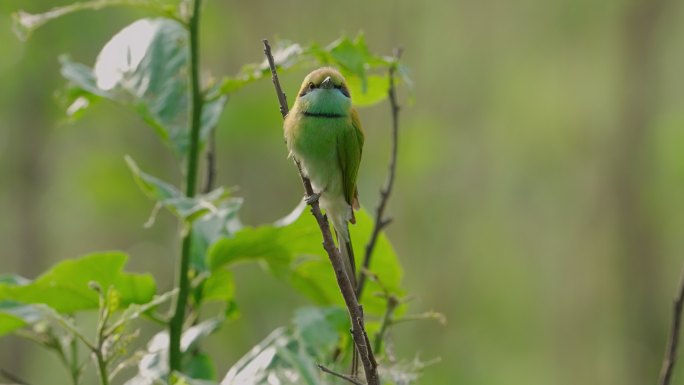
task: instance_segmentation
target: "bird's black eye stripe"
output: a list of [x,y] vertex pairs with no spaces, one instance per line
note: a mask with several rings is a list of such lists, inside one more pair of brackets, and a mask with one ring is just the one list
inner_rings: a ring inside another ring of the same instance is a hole
[[342,94],[348,98],[350,98],[350,95],[348,90],[346,86],[340,85],[336,85],[335,88],[341,91]]
[[308,86],[302,90],[300,94],[299,95],[300,97],[304,96],[309,92],[317,88],[318,88],[313,82],[309,82]]
[[[299,95],[299,97],[303,97],[311,91],[318,88],[320,88],[313,83],[314,82],[309,82],[307,86],[303,89]],[[342,94],[348,98],[350,98],[350,94],[348,89],[345,85],[341,84],[339,85],[334,85],[334,88],[339,89]]]

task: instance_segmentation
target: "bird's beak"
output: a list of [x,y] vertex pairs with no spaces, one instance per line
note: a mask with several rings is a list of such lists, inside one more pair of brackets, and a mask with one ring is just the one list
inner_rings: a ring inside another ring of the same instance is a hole
[[325,89],[332,89],[334,86],[334,84],[330,76],[327,76],[320,85],[320,88]]

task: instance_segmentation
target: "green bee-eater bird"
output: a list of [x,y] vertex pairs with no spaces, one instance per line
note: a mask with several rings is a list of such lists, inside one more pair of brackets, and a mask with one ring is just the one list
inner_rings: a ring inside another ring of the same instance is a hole
[[356,109],[352,106],[350,94],[343,76],[335,68],[325,67],[313,71],[305,78],[292,108],[286,117],[284,125],[284,133],[290,156],[294,156],[301,164],[304,173],[310,180],[315,193],[314,199],[319,199],[320,205],[331,220],[336,233],[340,252],[349,278],[356,291],[356,277],[354,256],[347,222],[356,223],[353,210],[359,207],[356,181],[362,154],[364,135]]

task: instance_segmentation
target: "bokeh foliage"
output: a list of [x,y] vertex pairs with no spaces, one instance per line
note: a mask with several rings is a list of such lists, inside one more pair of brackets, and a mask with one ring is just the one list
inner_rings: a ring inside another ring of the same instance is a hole
[[[122,254],[98,254],[62,263],[32,282],[19,277],[8,277],[0,295],[0,329],[5,334],[24,326],[31,326],[30,331],[17,330],[17,335],[27,337],[56,352],[70,371],[74,385],[79,383],[88,361],[80,362],[78,348],[83,343],[95,360],[102,385],[128,367],[137,367],[137,374],[125,383],[132,385],[159,383],[216,384],[223,376],[216,372],[215,361],[201,349],[198,342],[213,333],[227,320],[237,317],[233,273],[226,269],[238,262],[262,262],[272,272],[322,305],[342,304],[330,266],[317,241],[320,237],[313,219],[302,216],[302,205],[286,218],[271,226],[244,228],[238,217],[242,199],[234,198],[223,186],[199,195],[181,193],[181,189],[141,170],[130,156],[125,157],[135,180],[144,193],[156,203],[147,225],[152,226],[160,208],[165,208],[179,219],[184,245],[188,238],[197,244],[183,249],[183,258],[190,257],[192,270],[181,274],[192,277],[190,292],[181,284],[180,289],[153,298],[155,284],[150,276],[124,276],[120,271],[126,256]],[[101,50],[92,69],[61,56],[62,74],[70,83],[63,93],[67,116],[78,119],[94,102],[105,99],[136,112],[157,134],[180,160],[179,169],[193,179],[195,171],[183,169],[186,157],[192,159],[213,132],[229,95],[264,76],[263,65],[246,65],[241,74],[224,80],[220,86],[212,82],[199,84],[199,98],[192,98],[188,74],[196,70],[197,59],[189,46],[194,28],[184,12],[191,2],[180,1],[175,12],[169,4],[147,1],[92,1],[56,8],[42,14],[31,14],[21,11],[14,15],[15,30],[22,40],[47,22],[80,10],[102,8],[114,5],[142,6],[144,10],[168,15],[164,18],[136,20],[113,36]],[[298,347],[297,363],[282,371],[279,366],[264,367],[239,374],[241,382],[258,383],[278,379],[285,382],[329,383],[314,366],[317,361],[339,366],[338,358],[349,340],[347,320],[326,316],[336,308],[312,308],[294,318],[298,333],[290,338]],[[336,66],[356,83],[351,90],[367,96],[360,105],[376,103],[386,96],[386,88],[370,81],[369,68],[398,68],[398,60],[371,55],[361,34],[354,40],[342,38],[322,49],[315,44],[303,51],[298,44],[282,42],[276,53],[276,64],[284,69],[312,63]],[[365,314],[383,321],[383,331],[391,315],[403,313],[403,307],[385,316],[389,296],[400,296],[401,269],[393,250],[383,234],[379,239],[371,268],[375,277],[369,288],[383,291],[386,298],[367,298]],[[126,357],[127,348],[139,333],[125,331],[140,315],[171,326],[171,333],[164,331],[155,334],[142,352]],[[193,325],[174,340],[175,319],[157,313],[157,306],[174,294],[185,310],[185,296],[190,295],[189,321],[179,317],[181,323]],[[93,308],[99,309],[95,338],[92,342],[73,320],[74,313]],[[366,232],[356,240],[366,242],[372,231],[372,220],[361,210],[356,231]],[[200,103],[204,108],[197,124],[198,141],[190,140],[189,115]],[[203,315],[205,302],[220,302],[223,309],[213,316]],[[259,362],[251,363],[248,354],[238,364],[247,366],[262,365],[262,357],[251,357]],[[173,341],[180,341],[181,360],[174,364]],[[378,329],[378,322],[369,318],[370,331]],[[309,313],[319,316],[317,322],[306,322]],[[408,84],[409,79],[403,66],[399,70]],[[63,333],[55,334],[52,326],[60,326]],[[122,315],[115,319],[114,314],[124,309]]]
[[[634,60],[626,55],[627,48],[642,40],[629,34],[635,13],[648,15],[646,1],[477,2],[468,0],[421,2],[402,0],[389,2],[310,2],[303,6],[207,1],[205,32],[202,50],[206,68],[215,74],[238,74],[244,63],[261,61],[260,38],[279,35],[303,44],[334,41],[342,31],[364,30],[369,48],[403,46],[416,83],[414,104],[404,115],[397,191],[391,210],[397,220],[388,231],[407,271],[406,287],[424,307],[444,310],[450,318],[448,328],[402,325],[398,351],[442,356],[444,362],[425,372],[424,383],[511,384],[641,384],[653,381],[658,370],[669,319],[669,304],[682,261],[684,214],[684,129],[682,82],[684,3],[665,1],[645,60],[652,63],[635,76],[624,73]],[[179,180],[178,170],[152,132],[126,111],[101,102],[72,127],[53,123],[64,115],[49,93],[63,85],[56,56],[69,51],[76,62],[90,63],[111,35],[144,14],[128,8],[65,18],[47,25],[24,46],[10,33],[10,13],[18,8],[38,11],[65,1],[24,0],[0,3],[0,81],[0,213],[0,266],[32,277],[58,261],[95,250],[125,248],[130,255],[128,271],[154,271],[161,289],[171,287],[174,219],[164,213],[146,233],[139,230],[151,203],[130,185],[130,175],[120,156],[129,152],[144,169],[168,181]],[[288,213],[301,197],[301,189],[286,156],[270,83],[258,82],[232,97],[218,125],[219,183],[240,188],[240,195],[252,197],[239,212],[245,224],[270,223]],[[277,280],[269,280],[253,265],[240,265],[235,274],[243,317],[219,332],[209,348],[231,361],[291,317],[291,306],[305,302]],[[387,107],[380,103],[361,112],[368,136],[360,182],[361,204],[373,208],[386,168]],[[628,92],[645,95],[651,108],[640,141],[624,146],[626,112],[622,102]],[[622,223],[644,223],[651,253],[627,264]],[[29,368],[40,362],[46,369],[34,374],[39,384],[57,372],[55,359],[29,347]],[[622,191],[637,191],[639,217],[625,220],[615,204]],[[270,318],[247,318],[258,309],[249,305],[266,291],[275,298]],[[285,90],[292,96],[306,69],[283,76]],[[615,179],[620,164],[636,180],[618,189]],[[14,348],[2,341],[3,362],[12,362]],[[643,78],[651,84],[639,92],[628,90]],[[636,163],[614,161],[621,152]]]

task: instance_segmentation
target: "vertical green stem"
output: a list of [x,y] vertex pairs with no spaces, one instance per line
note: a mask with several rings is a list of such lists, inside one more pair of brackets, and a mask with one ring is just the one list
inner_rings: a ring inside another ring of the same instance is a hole
[[70,345],[70,370],[72,378],[73,385],[78,385],[79,383],[80,372],[78,354],[78,340],[73,336]]
[[[193,11],[188,24],[190,42],[189,46],[190,54],[190,85],[191,99],[190,144],[187,160],[186,179],[185,183],[186,189],[186,196],[193,197],[196,193],[199,152],[199,139],[203,101],[200,87],[199,74],[199,25],[201,0],[193,0]],[[181,358],[180,343],[189,292],[189,278],[190,256],[192,228],[183,236],[181,257],[178,272],[178,286],[179,290],[174,313],[169,325],[170,335],[170,343],[169,366],[171,372],[181,370]]]
[[108,373],[107,371],[106,362],[104,359],[101,349],[97,349],[99,350],[94,351],[95,356],[96,356],[98,367],[98,373],[99,371],[101,385],[109,385]]

